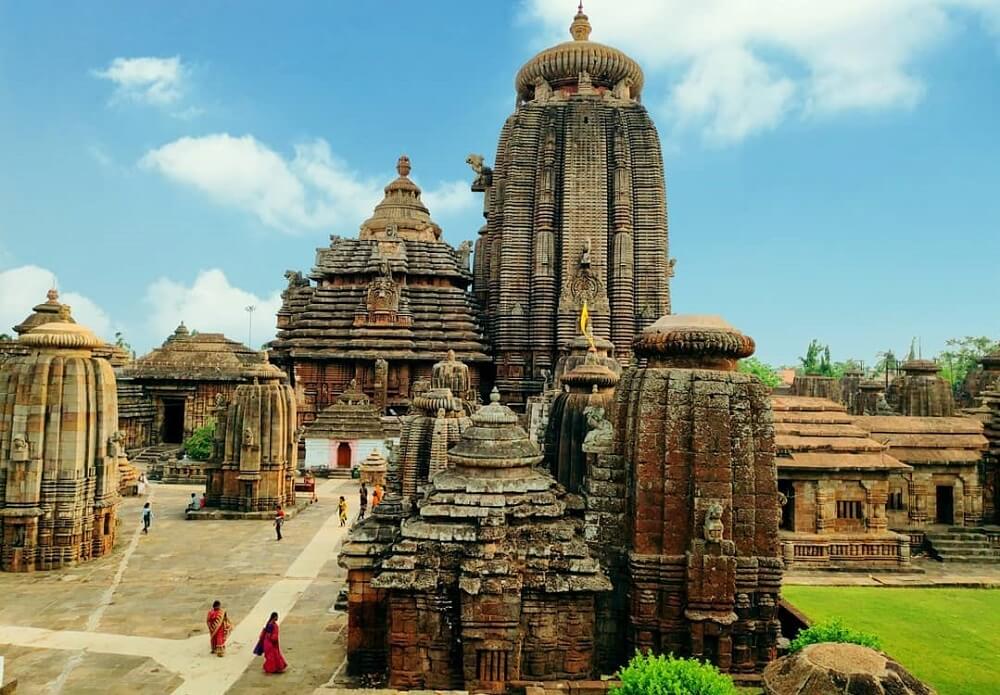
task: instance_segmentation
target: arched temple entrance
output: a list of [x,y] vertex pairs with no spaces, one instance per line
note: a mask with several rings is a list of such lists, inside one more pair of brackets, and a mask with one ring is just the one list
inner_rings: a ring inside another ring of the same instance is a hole
[[350,444],[343,442],[338,445],[337,451],[336,464],[338,468],[350,468],[351,464],[352,454]]

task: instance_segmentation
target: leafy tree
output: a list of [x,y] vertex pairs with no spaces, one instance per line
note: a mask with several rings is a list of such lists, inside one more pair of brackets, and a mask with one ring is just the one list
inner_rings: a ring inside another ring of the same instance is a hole
[[188,439],[184,442],[183,447],[186,455],[190,458],[197,461],[205,461],[209,459],[212,453],[213,447],[215,429],[215,425],[214,421],[210,421],[203,426],[196,429]]
[[963,383],[970,372],[977,368],[980,358],[1000,348],[1000,343],[985,336],[974,337],[967,336],[962,338],[954,338],[946,341],[947,349],[941,352],[936,358],[941,367],[941,376],[947,380],[954,388],[959,388]]
[[827,376],[834,376],[829,345],[822,345],[818,340],[813,339],[807,348],[805,356],[799,358],[801,365],[798,370],[800,374],[804,375]]
[[645,655],[637,652],[628,665],[618,672],[622,685],[611,690],[611,695],[736,695],[737,691],[731,679],[726,675],[719,672],[715,666],[692,659],[675,658],[671,655]]
[[13,340],[13,337],[9,334],[5,332],[4,333],[0,333],[0,341],[9,341]]
[[769,364],[763,362],[755,357],[749,357],[739,361],[738,366],[739,371],[744,373],[751,374],[759,378],[764,385],[773,388],[778,386],[783,382],[777,370]]
[[134,360],[135,357],[135,352],[130,343],[126,341],[122,332],[117,330],[114,335],[115,339],[115,346],[131,355]]
[[789,652],[794,653],[811,644],[828,642],[845,643],[852,643],[878,650],[881,646],[880,639],[874,634],[853,630],[842,623],[840,619],[835,619],[819,622],[808,628],[799,632],[795,639],[790,643]]
[[873,375],[879,375],[895,369],[899,361],[894,352],[890,349],[883,352],[877,353],[875,362],[872,371]]

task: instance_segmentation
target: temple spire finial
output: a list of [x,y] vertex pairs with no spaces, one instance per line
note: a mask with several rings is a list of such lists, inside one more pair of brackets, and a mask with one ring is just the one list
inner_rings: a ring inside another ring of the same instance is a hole
[[411,170],[410,158],[404,154],[398,158],[396,170],[401,177],[407,177]]
[[581,0],[578,6],[578,11],[574,18],[570,28],[571,37],[576,41],[588,41],[592,29],[587,16],[583,10],[583,4]]

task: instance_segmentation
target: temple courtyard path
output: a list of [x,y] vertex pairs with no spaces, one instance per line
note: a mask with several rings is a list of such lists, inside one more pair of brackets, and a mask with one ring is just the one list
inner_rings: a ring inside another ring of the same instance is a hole
[[[115,551],[108,557],[63,571],[0,576],[0,654],[6,657],[6,674],[18,678],[18,693],[171,693],[195,695],[218,693],[309,693],[327,681],[343,660],[345,615],[332,609],[345,577],[334,558],[347,529],[340,527],[335,506],[341,493],[356,507],[356,484],[334,480],[318,485],[319,500],[284,525],[284,541],[275,542],[273,526],[267,521],[186,521],[182,510],[195,486],[151,485],[148,497],[126,499],[120,509],[121,524]],[[287,673],[268,677],[251,650],[271,610],[280,613],[282,649],[291,666]],[[210,654],[204,617],[213,599],[222,600],[235,627],[224,659]],[[139,532],[139,509],[146,498],[152,502],[155,520],[148,536]]]

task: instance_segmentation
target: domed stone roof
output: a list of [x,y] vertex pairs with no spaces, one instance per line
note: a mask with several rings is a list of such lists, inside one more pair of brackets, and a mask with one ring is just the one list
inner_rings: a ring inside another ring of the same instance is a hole
[[763,673],[764,692],[768,695],[778,695],[786,693],[827,693],[831,695],[855,693],[865,693],[873,695],[932,695],[935,691],[918,680],[896,662],[882,653],[866,647],[845,643],[821,643],[809,645],[795,653],[772,662]]
[[409,177],[411,166],[409,158],[404,154],[399,157],[396,168],[399,176],[384,188],[384,199],[375,207],[373,215],[361,225],[360,239],[393,240],[397,238],[419,241],[434,241],[440,238],[442,230],[431,218],[428,209],[420,199],[421,190]]
[[723,363],[730,363],[727,370],[735,369],[735,361],[753,354],[755,347],[754,341],[730,325],[719,316],[711,315],[665,315],[645,329],[635,341],[634,347],[637,354],[655,360],[669,360],[672,366],[690,366],[694,368],[723,368]]
[[543,50],[527,62],[519,71],[516,78],[516,87],[519,97],[526,100],[531,99],[537,80],[544,80],[553,88],[568,85],[576,85],[581,73],[588,73],[594,86],[613,87],[624,79],[629,84],[631,96],[636,97],[640,95],[645,80],[639,64],[620,50],[589,40],[591,29],[588,17],[583,13],[582,2],[569,30],[573,40]]
[[62,322],[75,323],[74,319],[61,309],[66,305],[60,304],[58,290],[50,289],[47,293],[47,301],[33,307],[32,314],[19,324],[13,327],[14,332],[21,336],[36,327],[46,323]]

